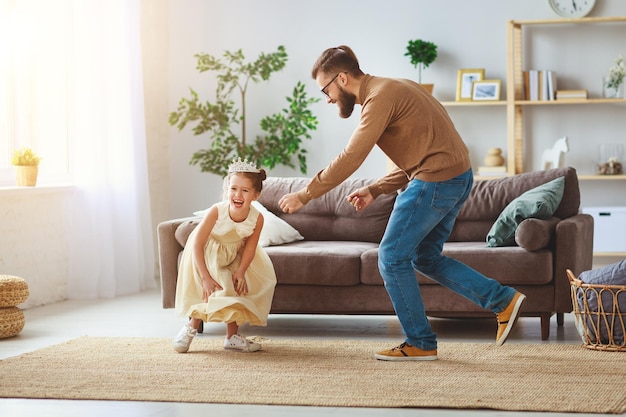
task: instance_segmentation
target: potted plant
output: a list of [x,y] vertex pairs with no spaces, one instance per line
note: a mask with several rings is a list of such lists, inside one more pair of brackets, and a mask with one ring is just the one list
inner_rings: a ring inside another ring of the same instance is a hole
[[[210,136],[210,147],[195,152],[190,161],[190,165],[199,165],[202,172],[210,172],[222,176],[227,174],[228,166],[236,156],[252,161],[258,166],[270,169],[278,165],[284,165],[296,168],[292,158],[296,157],[301,172],[306,174],[306,150],[301,147],[303,139],[311,139],[309,132],[317,128],[317,119],[309,109],[310,105],[320,100],[316,98],[308,98],[303,83],[299,82],[293,89],[292,96],[286,98],[288,105],[280,112],[263,118],[260,122],[260,127],[266,134],[257,136],[252,140],[248,140],[246,133],[246,95],[250,81],[254,82],[267,81],[272,73],[281,70],[286,65],[287,55],[284,46],[279,46],[277,51],[269,54],[262,53],[254,62],[245,62],[245,58],[241,50],[233,52],[225,51],[222,59],[206,54],[196,54],[198,72],[216,71],[217,84],[215,102],[200,102],[197,93],[191,88],[191,98],[181,98],[177,111],[170,112],[169,123],[181,130],[190,122],[196,123],[193,132],[196,136],[207,132]],[[237,101],[232,97],[235,92],[240,93]],[[240,132],[235,132],[235,126],[240,124]]]
[[[407,51],[404,55],[410,57],[410,61],[418,70],[418,82],[422,85],[421,77],[422,69],[427,68],[430,64],[434,62],[437,57],[437,46],[431,42],[418,39],[414,40],[409,40],[407,47]],[[424,87],[428,89],[432,94],[433,84],[423,84]]]
[[36,184],[38,173],[38,168],[41,158],[34,153],[32,149],[28,148],[21,148],[13,151],[12,161],[12,165],[15,166],[16,174],[16,182],[18,186],[35,186]]

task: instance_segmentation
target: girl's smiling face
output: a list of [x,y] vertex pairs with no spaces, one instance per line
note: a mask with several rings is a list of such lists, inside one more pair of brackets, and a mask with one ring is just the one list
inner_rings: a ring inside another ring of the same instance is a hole
[[233,217],[233,220],[240,221],[247,217],[252,201],[256,200],[259,194],[254,187],[253,181],[245,176],[237,174],[234,174],[229,177],[228,196],[231,217]]

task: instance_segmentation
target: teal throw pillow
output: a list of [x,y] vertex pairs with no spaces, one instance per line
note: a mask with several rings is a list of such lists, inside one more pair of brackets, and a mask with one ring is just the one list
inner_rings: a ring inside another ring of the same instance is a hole
[[501,213],[496,221],[491,228],[486,239],[488,247],[511,246],[515,246],[515,233],[518,226],[522,221],[528,218],[549,219],[553,215],[560,203],[563,197],[565,181],[564,177],[560,177],[527,191],[509,203]]

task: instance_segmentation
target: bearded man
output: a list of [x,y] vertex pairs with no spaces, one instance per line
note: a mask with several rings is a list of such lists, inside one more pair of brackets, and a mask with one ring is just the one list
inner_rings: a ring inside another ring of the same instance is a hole
[[337,104],[341,118],[350,118],[356,104],[361,106],[360,121],[343,151],[303,189],[283,196],[278,204],[285,213],[293,213],[315,198],[319,197],[343,182],[359,168],[374,147],[378,146],[396,166],[394,170],[370,185],[356,190],[346,197],[357,211],[364,210],[380,195],[400,191],[379,247],[378,267],[406,338],[399,346],[375,354],[376,359],[394,361],[437,360],[437,339],[428,322],[415,270],[495,314],[498,322],[496,345],[503,345],[519,315],[525,295],[486,276],[458,261],[442,255],[443,245],[450,235],[457,216],[472,189],[473,177],[468,150],[445,109],[434,97],[418,84],[410,80],[385,78],[366,74],[361,70],[357,57],[348,45],[326,49],[313,65],[312,76],[325,96],[328,104]]

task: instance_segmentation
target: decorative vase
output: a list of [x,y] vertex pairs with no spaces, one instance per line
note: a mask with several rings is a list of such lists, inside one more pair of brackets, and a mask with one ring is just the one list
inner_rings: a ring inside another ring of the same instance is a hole
[[603,98],[624,98],[623,83],[620,84],[616,87],[612,87],[608,86],[608,81],[603,76]]
[[15,166],[16,180],[16,184],[19,186],[35,186],[37,181],[38,171],[38,166]]
[[493,167],[504,166],[505,160],[502,154],[502,148],[489,148],[487,154],[484,158],[484,162],[485,166],[489,167]]

